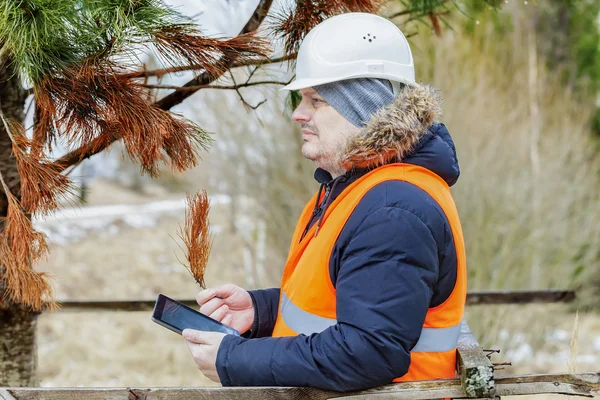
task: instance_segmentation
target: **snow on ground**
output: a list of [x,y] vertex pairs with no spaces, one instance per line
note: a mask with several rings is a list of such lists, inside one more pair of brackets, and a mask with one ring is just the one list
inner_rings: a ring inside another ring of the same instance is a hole
[[[142,204],[121,204],[59,209],[56,214],[41,218],[34,218],[33,223],[35,228],[46,235],[50,243],[54,245],[64,245],[80,241],[92,235],[112,236],[118,233],[122,228],[131,229],[141,229],[155,227],[163,217],[178,218],[183,225],[186,205],[186,199],[179,199],[155,201]],[[253,232],[257,222],[252,218],[252,213],[248,212],[237,216],[235,222],[236,228],[249,232]],[[230,196],[222,194],[209,196],[211,208],[229,205],[232,200]],[[253,199],[240,196],[236,201],[245,210],[252,210]],[[222,231],[222,226],[211,223],[210,229],[214,234]]]
[[[63,245],[81,240],[92,234],[115,235],[123,225],[130,228],[141,229],[156,226],[161,217],[170,216],[179,218],[183,221],[186,204],[185,199],[181,199],[156,201],[144,204],[124,205],[120,204],[114,205],[59,209],[56,214],[42,219],[37,218],[33,221],[36,229],[46,234],[51,244]],[[225,205],[231,203],[231,198],[226,195],[217,195],[209,197],[211,206]],[[215,233],[219,231],[219,226],[210,226]]]
[[[560,328],[556,328],[545,335],[545,342],[547,347],[553,351],[545,351],[536,349],[527,340],[525,334],[507,330],[500,331],[500,337],[511,341],[513,348],[502,354],[501,358],[511,362],[515,365],[524,364],[531,364],[539,366],[550,365],[562,365],[567,366],[573,361],[580,366],[580,369],[593,370],[600,368],[600,337],[596,337],[592,342],[592,346],[585,346],[585,349],[578,346],[572,347],[573,332],[568,331]],[[588,334],[588,332],[578,331],[576,342],[582,337]],[[575,354],[572,353],[574,349]]]

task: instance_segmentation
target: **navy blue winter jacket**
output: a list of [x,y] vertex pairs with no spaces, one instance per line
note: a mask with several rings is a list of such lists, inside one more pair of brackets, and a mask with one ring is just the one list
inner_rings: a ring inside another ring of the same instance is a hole
[[[330,260],[330,276],[336,291],[336,324],[319,333],[278,338],[270,338],[277,316],[280,288],[249,291],[255,307],[255,320],[249,337],[225,336],[218,351],[216,367],[223,386],[308,386],[337,391],[359,390],[386,384],[407,373],[410,362],[410,351],[418,341],[428,308],[441,304],[451,293],[456,280],[457,265],[455,248],[449,224],[440,206],[422,189],[404,181],[387,181],[372,188],[362,199],[351,215],[336,242]],[[452,186],[458,178],[459,170],[454,144],[444,124],[429,124],[411,150],[403,155],[402,162],[418,165],[433,171]],[[329,190],[328,196],[336,196],[365,171],[353,169],[343,176],[326,183],[322,171],[316,174]]]

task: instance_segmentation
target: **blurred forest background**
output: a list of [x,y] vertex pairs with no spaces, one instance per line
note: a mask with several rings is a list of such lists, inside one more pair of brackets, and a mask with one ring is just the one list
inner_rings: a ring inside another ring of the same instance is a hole
[[[445,99],[443,120],[456,142],[462,175],[453,190],[466,238],[470,289],[577,288],[577,304],[544,306],[476,306],[467,308],[469,324],[485,348],[502,348],[500,359],[514,362],[506,373],[600,370],[600,69],[600,3],[594,0],[505,1],[497,11],[479,1],[448,2],[453,11],[432,26],[430,19],[400,16],[393,19],[410,38],[419,80],[440,88]],[[166,167],[158,179],[139,176],[139,167],[122,156],[119,144],[87,161],[70,175],[78,179],[81,192],[53,217],[36,221],[36,227],[48,234],[52,247],[49,259],[37,267],[53,274],[57,299],[115,299],[154,298],[158,292],[177,298],[192,298],[199,288],[179,260],[184,260],[175,233],[183,218],[185,193],[205,188],[212,199],[211,224],[216,236],[205,279],[209,286],[232,282],[249,289],[278,285],[296,217],[317,186],[312,177],[313,166],[300,156],[301,138],[298,128],[290,119],[290,101],[278,93],[278,86],[260,86],[242,89],[246,101],[253,105],[268,100],[254,111],[243,104],[235,91],[202,90],[176,109],[214,134],[215,144],[198,168],[176,176]],[[42,386],[163,386],[212,384],[195,367],[181,338],[151,322],[149,313],[59,313],[43,313],[38,324],[39,373]],[[271,65],[256,73],[266,78],[291,76],[284,65]],[[181,11],[194,16],[193,2],[179,1]],[[206,20],[219,11],[214,2],[201,13]],[[390,16],[402,9],[399,4],[381,12]],[[147,69],[161,67],[157,60],[147,59]],[[186,82],[183,74],[161,84]],[[249,72],[237,71],[241,81]]]

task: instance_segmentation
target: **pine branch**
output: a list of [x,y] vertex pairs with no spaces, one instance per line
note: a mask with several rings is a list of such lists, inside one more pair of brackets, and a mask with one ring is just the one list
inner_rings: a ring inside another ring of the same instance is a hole
[[158,54],[174,67],[181,65],[199,65],[204,72],[212,76],[220,76],[231,67],[223,62],[223,58],[230,54],[234,54],[238,60],[261,60],[266,59],[271,49],[269,42],[264,38],[259,36],[254,32],[245,33],[229,39],[219,39],[199,35],[195,29],[188,26],[164,27],[153,34],[153,43]]
[[[242,30],[240,34],[243,34],[256,31],[266,16],[268,12],[273,0],[260,0],[260,1],[252,16]],[[164,110],[168,110],[182,102],[196,92],[192,90],[189,91],[177,91],[163,98],[156,102],[156,106]],[[206,85],[222,76],[227,71],[222,71],[223,73],[217,76],[212,76],[205,72],[199,76],[187,82],[183,87],[198,86]],[[224,65],[228,65],[230,67],[238,61],[236,55],[230,53],[223,56],[221,60]]]
[[185,227],[179,227],[179,236],[186,246],[187,250],[187,254],[186,258],[188,262],[187,268],[200,286],[205,289],[204,275],[206,266],[209,258],[213,237],[210,231],[209,215],[210,207],[207,191],[203,190],[193,195],[186,195]]
[[0,172],[0,182],[8,201],[8,209],[5,221],[5,227],[0,234],[0,264],[4,267],[2,271],[2,279],[5,285],[3,301],[7,299],[12,302],[26,305],[35,311],[41,311],[44,304],[44,296],[48,296],[50,300],[50,309],[56,309],[57,305],[53,299],[52,290],[45,273],[34,271],[30,265],[48,253],[48,246],[44,234],[35,230],[30,218],[25,214],[19,202],[9,189]]
[[429,16],[431,23],[436,36],[439,37],[442,35],[441,27],[440,24],[439,19],[437,14],[433,12],[430,12],[428,16]]
[[146,88],[155,89],[167,89],[179,91],[196,91],[202,89],[215,89],[236,90],[240,88],[261,85],[273,84],[276,85],[287,85],[291,82],[269,81],[256,81],[247,83],[228,86],[218,85],[201,85],[185,87],[186,86],[162,85],[143,84],[139,85]]
[[340,14],[350,12],[358,12],[375,13],[386,0],[330,0],[326,1],[318,0],[303,0],[289,4],[274,14],[272,18],[272,22],[269,30],[271,35],[276,38],[284,39],[284,55],[290,55],[298,51],[301,43],[310,30],[328,18]]
[[[79,164],[82,161],[104,150],[117,140],[121,138],[116,132],[102,132],[98,136],[87,143],[72,151],[66,154],[54,162],[58,171],[63,171],[69,167]],[[245,27],[242,29],[241,34],[244,34],[256,31],[265,18],[272,3],[272,0],[261,0]],[[153,103],[152,106],[163,110],[168,110],[185,100],[199,89],[186,91],[177,91]],[[184,87],[208,85],[221,76],[212,76],[205,72],[184,85]],[[230,68],[240,61],[233,55],[228,54],[221,58],[221,61]]]
[[56,168],[57,171],[62,172],[71,166],[75,166],[84,160],[93,156],[94,155],[103,151],[116,141],[121,138],[116,132],[103,132],[101,135],[94,139],[86,145],[84,145],[64,155],[52,163]]
[[396,18],[400,16],[409,15],[413,16],[417,15],[421,16],[425,16],[435,12],[435,9],[443,6],[451,0],[418,0],[416,1],[410,1],[417,4],[410,4],[414,6],[409,8],[408,8],[386,17],[387,19],[391,19]]
[[[123,74],[124,78],[132,79],[153,77],[155,76],[160,78],[168,74],[187,71],[195,71],[202,70],[201,65],[184,65],[180,66],[151,70],[137,71]],[[279,63],[290,60],[296,59],[297,54],[295,53],[289,56],[284,56],[276,58],[272,58],[249,60],[234,63],[229,67],[230,69],[248,66],[260,66]]]

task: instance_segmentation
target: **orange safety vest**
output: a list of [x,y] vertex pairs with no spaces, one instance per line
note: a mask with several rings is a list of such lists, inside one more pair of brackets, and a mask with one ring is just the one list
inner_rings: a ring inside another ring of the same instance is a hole
[[411,362],[408,372],[401,377],[396,378],[393,382],[452,378],[456,377],[456,350],[466,297],[466,259],[463,236],[458,214],[448,186],[444,180],[430,170],[410,164],[396,163],[376,168],[354,182],[339,195],[326,210],[319,232],[315,236],[315,223],[302,239],[302,234],[311,218],[316,195],[307,204],[296,227],[282,280],[278,315],[272,336],[277,337],[321,332],[330,326],[336,324],[336,291],[332,284],[329,271],[329,260],[334,246],[346,222],[359,202],[367,192],[377,184],[392,180],[406,181],[417,186],[426,192],[439,204],[449,221],[456,249],[457,267],[457,279],[453,290],[448,299],[441,304],[428,310],[419,341],[411,352]]

